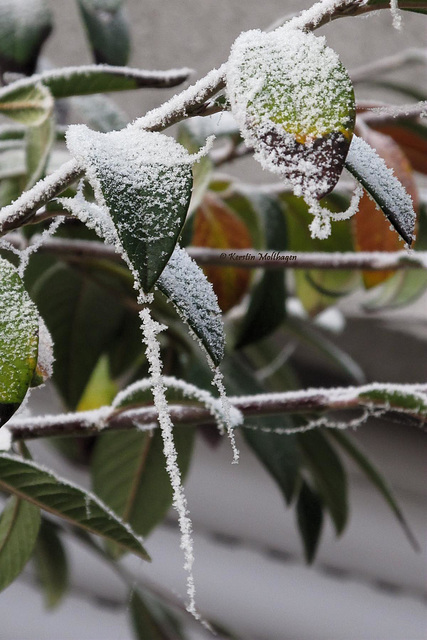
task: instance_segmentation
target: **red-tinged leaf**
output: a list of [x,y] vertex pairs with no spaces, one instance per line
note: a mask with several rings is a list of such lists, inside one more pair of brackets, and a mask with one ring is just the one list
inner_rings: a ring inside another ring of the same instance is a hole
[[[251,237],[244,223],[218,198],[211,193],[207,193],[195,215],[193,230],[192,245],[221,249],[243,249],[252,247]],[[237,269],[233,267],[205,267],[204,271],[207,277],[212,284],[221,308],[225,312],[238,303],[246,292],[250,279],[250,271],[246,269]]]
[[[361,199],[358,212],[354,219],[353,227],[355,239],[356,251],[397,251],[401,249],[401,241],[394,229],[390,227],[390,222],[384,217],[374,201],[365,192]],[[373,147],[389,168],[393,170],[395,174],[412,198],[415,211],[418,205],[418,196],[416,184],[412,174],[411,165],[399,145],[391,138],[380,133],[369,130],[364,136],[367,142]],[[372,288],[389,279],[396,272],[392,270],[385,271],[363,271],[363,277],[365,288]]]
[[427,127],[415,121],[402,119],[386,124],[376,124],[375,129],[385,135],[392,137],[397,144],[401,147],[408,159],[414,170],[427,175]]

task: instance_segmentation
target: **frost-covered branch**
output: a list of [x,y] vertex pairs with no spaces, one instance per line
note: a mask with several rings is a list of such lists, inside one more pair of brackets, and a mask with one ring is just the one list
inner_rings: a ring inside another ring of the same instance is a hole
[[[423,423],[427,423],[427,384],[401,384],[375,383],[363,386],[326,389],[313,389],[276,393],[234,397],[229,398],[231,406],[237,409],[245,416],[255,416],[296,413],[336,411],[355,409],[366,409],[375,413],[391,413]],[[119,410],[107,407],[92,411],[28,418],[14,418],[7,425],[14,441],[37,439],[42,437],[63,436],[86,436],[98,434],[102,431],[125,430],[136,428],[150,430],[157,426],[157,411],[153,405]],[[207,408],[198,406],[173,404],[169,406],[170,417],[174,425],[213,424],[212,412]]]
[[[427,252],[423,251],[371,252],[336,252],[320,253],[300,252],[296,253],[247,249],[213,249],[206,247],[187,247],[187,252],[198,264],[240,268],[291,269],[360,269],[373,271],[395,269],[427,269]],[[120,262],[122,259],[112,246],[95,241],[56,239],[49,238],[37,249],[41,253],[48,253],[70,261],[75,261],[99,259],[106,259]],[[7,237],[7,241],[18,249],[22,248],[22,238],[17,233]]]
[[83,176],[83,172],[74,159],[65,163],[59,169],[38,182],[33,188],[25,192],[11,204],[4,207],[0,211],[0,236],[23,225],[36,213],[38,209],[65,190],[69,186]]
[[395,106],[384,105],[368,109],[359,115],[359,120],[362,119],[364,123],[371,124],[383,124],[398,119],[411,119],[419,117],[426,117],[427,113],[427,101],[421,101],[414,104]]

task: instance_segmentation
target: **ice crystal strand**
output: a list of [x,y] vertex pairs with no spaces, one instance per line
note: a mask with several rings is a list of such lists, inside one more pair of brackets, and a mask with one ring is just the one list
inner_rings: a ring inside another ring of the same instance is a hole
[[348,208],[344,212],[334,213],[322,207],[317,199],[304,198],[309,208],[309,212],[314,215],[314,218],[310,225],[311,238],[325,239],[330,236],[331,230],[331,220],[339,221],[346,220],[350,218],[357,213],[360,201],[363,194],[363,187],[358,184],[355,189]]
[[220,395],[221,404],[225,417],[228,437],[229,436],[233,453],[233,464],[237,464],[239,460],[239,451],[235,441],[234,431],[231,418],[231,406],[227,396],[223,382],[223,375],[218,367],[212,367],[214,375],[212,383],[217,389]]
[[401,30],[402,28],[402,20],[401,13],[398,6],[398,0],[390,0],[390,8],[392,15],[392,21],[393,27],[397,30]]
[[162,376],[162,366],[159,341],[156,336],[166,328],[153,319],[148,308],[144,308],[140,313],[142,323],[143,339],[146,345],[146,354],[152,378],[152,392],[156,408],[158,412],[158,418],[163,440],[163,449],[166,460],[166,469],[169,476],[173,492],[173,506],[177,510],[181,535],[181,548],[184,553],[185,562],[184,567],[187,572],[187,592],[188,598],[187,611],[193,615],[196,619],[200,619],[200,614],[196,611],[195,600],[195,588],[192,568],[194,561],[192,533],[192,525],[187,506],[187,502],[182,484],[180,471],[177,462],[177,453],[173,437],[173,426],[170,416],[166,396],[166,388]]

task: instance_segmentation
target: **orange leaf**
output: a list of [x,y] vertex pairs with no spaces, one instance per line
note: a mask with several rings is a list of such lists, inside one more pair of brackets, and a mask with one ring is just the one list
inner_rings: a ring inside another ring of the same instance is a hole
[[398,120],[394,123],[381,124],[375,125],[375,129],[384,134],[393,138],[396,143],[401,147],[412,166],[414,170],[422,173],[427,174],[427,128],[410,121],[400,121]]
[[[359,209],[354,219],[353,229],[355,240],[356,251],[399,251],[402,247],[398,234],[390,226],[389,222],[365,192],[359,204]],[[376,151],[383,159],[388,167],[392,169],[413,200],[415,211],[418,207],[418,197],[416,184],[412,174],[411,166],[405,154],[396,142],[390,137],[369,129],[363,132],[363,137]],[[376,286],[391,277],[396,271],[389,270],[385,271],[363,271],[364,287],[369,288]]]
[[[243,249],[252,247],[252,241],[248,229],[238,216],[230,209],[216,196],[211,193],[206,193],[201,204],[197,210],[194,219],[192,245],[197,246],[224,249]],[[250,279],[250,271],[246,269],[237,269],[233,267],[204,267],[204,272],[212,284],[222,310],[226,312],[240,301],[247,290]]]

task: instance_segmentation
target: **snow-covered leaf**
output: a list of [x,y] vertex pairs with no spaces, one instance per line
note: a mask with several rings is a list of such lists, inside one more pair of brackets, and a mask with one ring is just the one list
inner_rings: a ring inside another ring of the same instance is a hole
[[68,407],[72,408],[76,407],[84,390],[101,355],[109,346],[119,330],[124,311],[114,295],[106,288],[111,285],[112,278],[99,273],[99,284],[93,281],[89,275],[62,264],[50,268],[37,282],[32,292],[33,297],[52,336],[55,347],[56,366],[53,379]]
[[203,272],[183,248],[177,247],[157,283],[158,288],[172,301],[180,316],[190,327],[211,357],[214,363],[218,365],[224,356],[225,339],[221,313],[218,302],[212,287]]
[[[212,193],[207,192],[194,215],[192,243],[195,246],[222,249],[243,249],[252,247],[251,237],[248,230],[242,220],[230,209],[226,206],[224,202]],[[250,269],[237,269],[233,267],[210,267],[202,268],[217,295],[219,305],[224,313],[240,302],[248,288],[251,276]]]
[[51,149],[55,138],[55,122],[53,118],[48,116],[46,119],[36,126],[29,127],[27,133],[26,139],[27,143],[26,153],[27,173],[28,178],[25,188],[29,189],[43,176]]
[[330,435],[342,448],[347,454],[355,462],[370,481],[376,487],[387,503],[396,517],[412,546],[417,550],[419,549],[418,543],[397,501],[387,483],[380,473],[374,466],[365,453],[360,450],[355,444],[352,438],[346,434],[342,430],[334,429],[330,429]]
[[30,299],[16,270],[7,260],[0,258],[0,427],[11,417],[23,400],[33,377],[37,361],[38,347],[39,317],[36,307]]
[[[283,321],[285,317],[285,281],[283,270],[266,270],[252,292],[250,303],[241,327],[237,347],[240,348],[265,337],[274,331]],[[267,251],[274,250],[282,251],[287,249],[288,238],[284,214],[279,202],[271,196],[260,194],[252,197],[251,203],[258,211],[264,227],[264,233],[266,241],[265,247]]]
[[388,168],[384,161],[369,144],[357,136],[353,136],[349,152],[345,163],[347,168],[362,185],[379,206],[390,222],[403,239],[410,245],[412,243],[416,216],[413,207],[412,199],[391,169]]
[[0,591],[6,588],[21,572],[32,554],[39,530],[40,524],[40,511],[38,507],[13,495],[8,501],[0,517]]
[[61,478],[34,462],[16,456],[3,453],[0,457],[0,487],[12,493],[33,503],[39,507],[88,531],[117,543],[146,560],[150,559],[139,539],[128,525],[126,525],[101,502],[96,496]]
[[[399,236],[391,229],[388,221],[377,208],[376,204],[365,192],[360,201],[358,213],[353,220],[353,228],[355,235],[355,248],[359,251],[398,251],[401,247]],[[367,130],[365,134],[365,141],[373,147],[386,164],[395,174],[411,197],[414,204],[414,209],[417,210],[418,195],[417,188],[408,160],[393,139],[377,132]],[[363,271],[363,278],[366,289],[373,287],[393,276],[394,271]]]
[[309,486],[307,482],[303,481],[301,487],[298,497],[296,509],[297,513],[297,522],[299,531],[303,542],[305,559],[307,563],[312,563],[316,554],[322,530],[323,518],[323,504],[318,494]]
[[34,551],[34,558],[36,570],[43,592],[45,604],[47,608],[51,609],[55,607],[61,602],[62,598],[68,587],[68,568],[67,559],[64,547],[58,534],[55,525],[46,519],[42,519],[39,534]]
[[48,118],[52,111],[53,107],[53,101],[52,96],[48,88],[40,83],[30,84],[23,84],[16,83],[0,89],[0,114],[4,115],[25,125],[36,126],[41,124]]
[[326,46],[324,39],[286,25],[272,32],[251,31],[241,34],[232,47],[227,69],[227,88],[233,114],[240,127],[246,143],[255,148],[255,158],[259,160],[263,167],[276,173],[292,184],[295,193],[311,199],[320,198],[332,190],[340,176],[351,139],[354,125],[355,109],[353,89],[348,75],[335,52]]
[[121,131],[104,134],[92,131],[81,124],[70,128],[67,137],[67,143],[71,152],[86,171],[89,180],[93,186],[98,203],[109,212],[116,228],[122,251],[134,275],[144,292],[150,291],[170,258],[185,219],[191,197],[192,179],[191,163],[194,157],[189,155],[184,148],[169,137],[159,133],[153,133],[129,127]]
[[338,535],[343,532],[348,518],[347,479],[343,466],[338,456],[326,437],[320,430],[316,429],[306,433],[297,434],[298,443],[305,463],[311,472],[316,488],[332,518]]
[[84,23],[89,41],[96,63],[104,63],[112,65],[126,65],[130,52],[130,40],[129,25],[123,7],[123,0],[77,0],[81,16]]
[[47,0],[2,0],[0,4],[0,72],[8,71],[22,73],[30,75],[34,72],[42,45],[51,32],[52,26],[52,14]]

